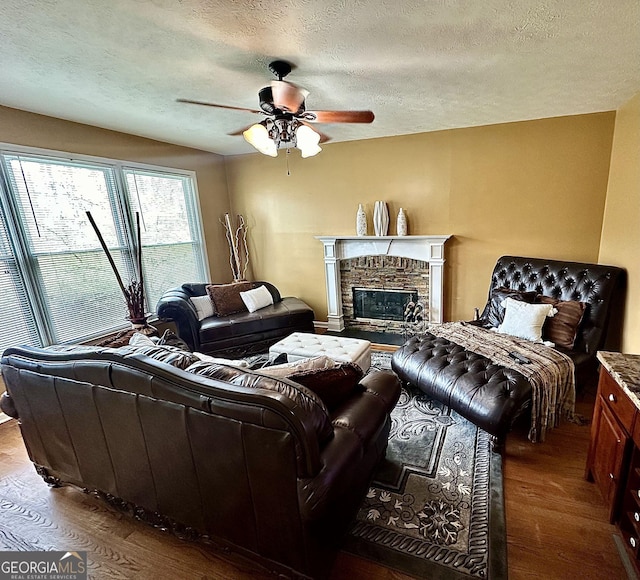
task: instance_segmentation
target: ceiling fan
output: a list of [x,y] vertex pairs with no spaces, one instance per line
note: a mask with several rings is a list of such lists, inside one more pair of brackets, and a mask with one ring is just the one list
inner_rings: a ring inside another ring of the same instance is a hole
[[260,152],[275,157],[279,148],[298,147],[301,151],[302,157],[311,157],[321,150],[318,144],[328,141],[330,137],[311,127],[310,123],[371,123],[374,119],[373,111],[366,110],[326,111],[307,111],[305,102],[309,92],[303,88],[287,81],[283,80],[292,70],[292,65],[285,61],[277,60],[269,63],[269,68],[277,78],[270,85],[263,88],[258,93],[260,109],[254,109],[224,105],[180,98],[176,102],[193,104],[252,113],[266,116],[265,120],[228,134],[231,135],[243,135],[246,140]]

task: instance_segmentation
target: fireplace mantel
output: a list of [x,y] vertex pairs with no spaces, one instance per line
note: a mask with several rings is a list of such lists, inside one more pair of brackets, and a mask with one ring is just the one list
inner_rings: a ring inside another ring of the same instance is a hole
[[411,236],[315,236],[323,243],[327,293],[328,317],[328,330],[338,332],[344,329],[344,319],[340,286],[340,272],[339,261],[356,257],[384,255],[414,259],[427,262],[429,266],[429,322],[441,323],[443,319],[442,309],[443,297],[444,244],[452,235],[421,236],[413,235]]

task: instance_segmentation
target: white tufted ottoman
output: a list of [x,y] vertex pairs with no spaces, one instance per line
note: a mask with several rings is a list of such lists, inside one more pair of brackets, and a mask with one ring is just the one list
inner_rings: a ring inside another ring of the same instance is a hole
[[365,373],[369,370],[371,362],[371,345],[370,341],[358,339],[338,337],[330,335],[320,335],[307,333],[295,332],[271,346],[269,350],[270,359],[276,358],[279,354],[286,353],[288,362],[324,355],[338,362],[352,362],[360,366]]

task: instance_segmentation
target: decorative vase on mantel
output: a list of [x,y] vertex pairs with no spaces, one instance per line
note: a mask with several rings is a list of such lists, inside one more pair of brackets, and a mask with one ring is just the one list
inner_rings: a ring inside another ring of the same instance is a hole
[[389,215],[387,205],[384,201],[376,201],[374,207],[374,215],[373,219],[374,223],[374,231],[376,236],[386,236],[388,232],[389,220]]
[[407,220],[406,215],[403,209],[404,208],[400,208],[398,213],[396,226],[397,228],[397,236],[407,236],[408,234]]
[[356,216],[356,236],[366,236],[368,227],[367,222],[367,218],[362,204],[359,204]]

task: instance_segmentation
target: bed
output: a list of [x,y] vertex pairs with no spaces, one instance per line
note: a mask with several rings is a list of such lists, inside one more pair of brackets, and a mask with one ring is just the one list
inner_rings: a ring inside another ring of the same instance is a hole
[[[486,305],[477,320],[429,326],[425,332],[406,341],[392,356],[392,368],[404,382],[413,384],[430,397],[440,401],[490,434],[495,450],[500,450],[515,419],[525,410],[530,409],[532,421],[528,439],[535,442],[543,441],[547,430],[557,425],[563,416],[572,418],[575,392],[597,376],[596,352],[603,346],[612,312],[620,313],[625,271],[615,266],[503,255],[493,269]],[[534,318],[540,329],[540,340],[535,343],[527,333],[533,331],[525,324]]]

